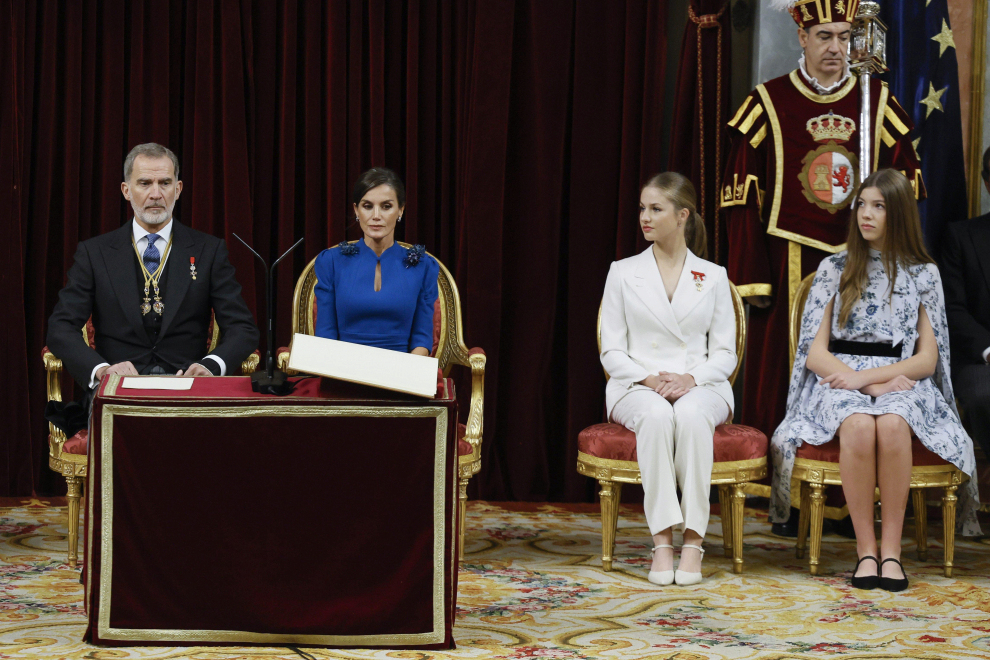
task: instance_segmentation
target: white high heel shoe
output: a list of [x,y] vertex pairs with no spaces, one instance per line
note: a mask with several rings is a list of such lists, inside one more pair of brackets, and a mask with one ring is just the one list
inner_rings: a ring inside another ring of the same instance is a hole
[[[689,573],[678,569],[674,575],[674,580],[678,586],[687,586],[699,583],[702,579],[702,572]],[[698,550],[702,556],[702,560],[705,551],[700,545],[688,544],[684,544],[681,548],[692,548]]]
[[[648,575],[648,580],[652,583],[664,586],[672,584],[675,578],[675,574],[673,570],[661,571],[653,571],[651,570]],[[656,550],[663,548],[668,548],[673,549],[673,546],[668,544],[662,544],[655,546],[650,553],[651,560]]]

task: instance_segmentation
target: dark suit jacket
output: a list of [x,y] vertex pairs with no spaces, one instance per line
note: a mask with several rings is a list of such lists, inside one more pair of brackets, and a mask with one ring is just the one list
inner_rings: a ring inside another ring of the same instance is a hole
[[984,364],[982,354],[990,345],[990,213],[984,216],[948,224],[942,251],[941,270],[945,292],[947,320],[949,328],[952,364],[954,368],[969,364]]
[[[78,244],[73,264],[49,322],[47,341],[49,349],[59,358],[76,381],[87,388],[94,368],[99,364],[131,361],[138,370],[153,363],[168,365],[174,370],[185,369],[206,355],[211,308],[221,332],[220,344],[211,352],[225,361],[227,373],[233,373],[258,344],[259,332],[252,316],[241,296],[241,290],[223,240],[192,229],[173,220],[172,245],[166,268],[165,309],[157,341],[150,340],[142,321],[138,288],[135,277],[136,257],[132,243],[132,221],[118,229]],[[91,314],[96,332],[96,351],[82,340],[81,329]],[[202,365],[219,374],[219,367],[214,360],[203,360]],[[197,279],[192,281],[189,257],[195,257]]]

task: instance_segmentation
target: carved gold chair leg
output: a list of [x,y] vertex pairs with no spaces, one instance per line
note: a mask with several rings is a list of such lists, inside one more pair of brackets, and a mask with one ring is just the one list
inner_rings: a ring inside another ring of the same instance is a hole
[[912,503],[914,511],[915,521],[915,529],[918,557],[921,562],[927,560],[928,551],[927,544],[927,507],[924,489],[918,488],[911,490]]
[[944,560],[944,573],[945,577],[952,577],[954,553],[956,508],[957,497],[955,493],[958,487],[954,485],[944,487],[944,494],[942,504],[943,526]]
[[824,515],[825,488],[823,484],[810,483],[805,484],[810,492],[808,496],[810,501],[809,512],[810,537],[809,570],[812,575],[818,575]]
[[467,489],[469,478],[459,478],[459,485],[458,512],[458,541],[459,545],[458,556],[459,560],[463,560],[464,556],[465,531],[466,525],[466,513]]
[[[732,556],[733,562],[733,572],[737,574],[741,574],[743,570],[743,534],[744,514],[745,492],[742,484],[734,484],[730,485],[731,513]],[[723,534],[725,534],[725,530],[723,525]]]
[[798,559],[804,558],[806,549],[810,511],[810,489],[804,484],[800,491],[800,501],[798,531],[796,539],[795,552]]
[[622,483],[599,479],[601,487],[600,494],[600,501],[602,524],[602,563],[604,571],[611,571],[613,558],[617,525],[619,504],[621,497]]
[[68,512],[68,563],[70,567],[76,567],[78,556],[77,552],[79,523],[80,499],[85,478],[74,476],[67,476],[66,480],[68,488],[67,492]]
[[723,540],[724,556],[728,558],[733,556],[733,544],[732,521],[731,496],[728,484],[718,485],[718,491],[721,516],[721,520]]

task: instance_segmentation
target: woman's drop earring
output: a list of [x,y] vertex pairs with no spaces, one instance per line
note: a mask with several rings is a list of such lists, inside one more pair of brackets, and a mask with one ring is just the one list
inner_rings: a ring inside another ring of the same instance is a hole
[[398,218],[398,222],[401,222],[402,221],[402,217],[401,214]]

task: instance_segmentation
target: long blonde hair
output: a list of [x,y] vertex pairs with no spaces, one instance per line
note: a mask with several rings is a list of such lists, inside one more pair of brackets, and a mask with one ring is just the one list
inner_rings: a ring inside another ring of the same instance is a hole
[[641,189],[654,188],[663,194],[674,206],[677,211],[688,208],[689,214],[685,227],[685,240],[688,248],[696,255],[703,259],[707,259],[707,233],[703,220],[696,210],[696,192],[694,186],[688,178],[676,172],[663,172],[652,176]]
[[884,269],[889,279],[891,298],[898,268],[935,262],[925,247],[918,208],[913,189],[907,178],[899,172],[890,168],[879,170],[869,176],[860,186],[853,201],[847,240],[847,259],[840,278],[839,289],[841,301],[838,323],[841,328],[847,324],[853,306],[859,299],[868,281],[869,244],[860,231],[857,220],[859,197],[865,188],[877,188],[884,198],[886,214],[885,232],[882,240],[881,257]]

